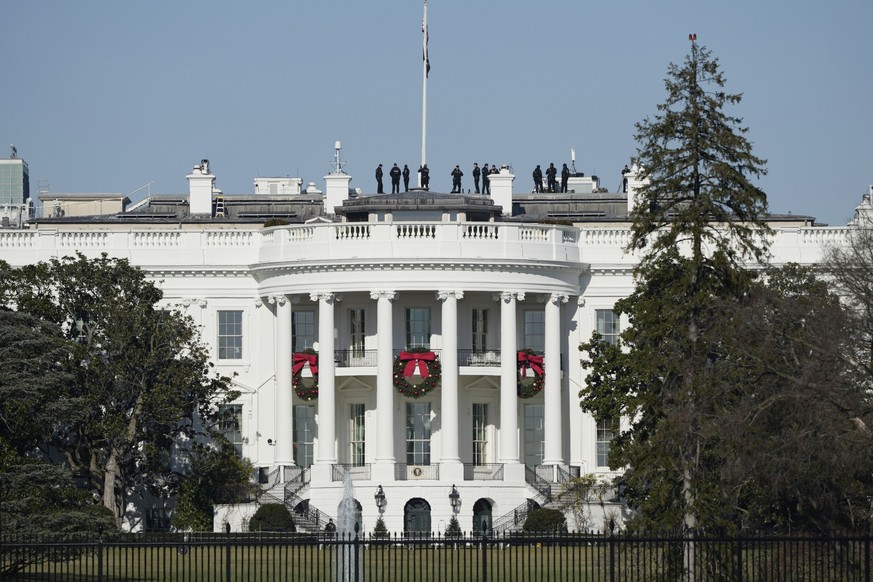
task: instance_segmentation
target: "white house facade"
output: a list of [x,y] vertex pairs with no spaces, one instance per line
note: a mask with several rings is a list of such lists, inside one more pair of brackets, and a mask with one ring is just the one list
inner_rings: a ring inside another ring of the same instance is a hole
[[[464,530],[517,527],[530,506],[552,504],[566,479],[591,473],[609,479],[606,457],[617,419],[595,419],[579,408],[578,392],[585,384],[578,346],[597,331],[610,340],[627,324],[613,315],[613,303],[632,292],[635,257],[624,251],[630,236],[627,218],[637,184],[631,172],[626,193],[600,193],[596,179],[575,177],[568,194],[513,194],[513,176],[507,167],[491,178],[491,196],[440,194],[418,190],[392,195],[363,196],[349,189],[350,177],[340,171],[325,177],[324,193],[293,179],[258,179],[255,195],[227,196],[217,191],[205,159],[189,176],[190,193],[176,197],[153,197],[112,215],[70,216],[33,220],[26,229],[0,229],[0,258],[16,266],[79,252],[94,257],[104,252],[143,268],[162,288],[166,302],[194,318],[219,372],[231,377],[241,396],[231,407],[225,433],[258,468],[268,499],[280,500],[295,512],[299,528],[314,530],[337,516],[345,474],[350,474],[366,532],[381,515],[389,531],[440,531],[455,514]],[[818,263],[828,244],[840,244],[851,227],[817,227],[810,216],[773,218],[773,263]],[[218,508],[215,528],[246,529],[253,505]],[[620,518],[619,491],[606,488],[592,504],[591,519]],[[282,218],[283,225],[264,227],[268,218]]]

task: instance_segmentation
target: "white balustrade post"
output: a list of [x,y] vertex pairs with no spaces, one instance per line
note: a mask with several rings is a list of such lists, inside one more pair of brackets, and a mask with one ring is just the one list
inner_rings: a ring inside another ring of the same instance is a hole
[[556,293],[552,293],[545,307],[544,370],[545,374],[544,397],[544,465],[557,465],[563,463],[561,401],[562,403],[561,384],[561,340],[560,317],[561,311],[560,304],[567,302],[569,296]]

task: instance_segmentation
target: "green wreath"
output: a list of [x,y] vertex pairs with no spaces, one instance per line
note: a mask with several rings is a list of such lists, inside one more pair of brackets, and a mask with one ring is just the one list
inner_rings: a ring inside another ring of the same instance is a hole
[[[393,370],[393,383],[395,388],[400,394],[412,398],[419,398],[429,393],[439,385],[441,377],[441,365],[438,357],[430,350],[426,348],[413,348],[399,354],[395,360]],[[421,359],[417,361],[426,365],[428,375],[420,384],[416,385],[410,383],[407,379],[406,373],[407,367],[417,365],[415,360],[409,357],[417,354],[426,354],[433,359]]]
[[[526,399],[532,398],[541,392],[544,387],[544,371],[542,371],[542,360],[531,348],[525,348],[517,352],[517,373],[518,377],[517,386],[517,394],[519,398]],[[534,376],[532,380],[528,380],[522,373],[522,369],[529,367],[534,371]],[[527,359],[531,357],[539,358],[535,365]],[[537,367],[541,370],[539,373]]]
[[[317,363],[314,367],[310,362],[310,369],[312,373],[312,384],[309,386],[304,385],[302,379],[302,364],[297,371],[292,374],[292,386],[297,396],[304,401],[311,401],[318,398],[318,380]],[[301,356],[313,356],[318,354],[313,349],[307,348],[302,352],[294,354],[294,359],[297,360]],[[295,365],[298,363],[295,361]]]

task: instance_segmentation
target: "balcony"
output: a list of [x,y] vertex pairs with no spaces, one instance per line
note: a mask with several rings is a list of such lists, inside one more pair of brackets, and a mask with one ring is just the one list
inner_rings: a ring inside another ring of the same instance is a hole
[[439,480],[439,464],[425,465],[412,465],[398,462],[395,466],[395,480],[400,481],[427,480]]
[[366,481],[371,480],[371,465],[369,464],[358,465],[348,464],[334,464],[332,467],[331,479],[335,482],[340,482],[344,481],[344,477],[347,472],[351,475],[352,481]]
[[458,349],[458,362],[459,366],[481,367],[500,367],[501,363],[501,354],[500,350],[492,350],[484,351],[478,350]]
[[504,464],[478,464],[464,463],[464,481],[476,481],[480,480],[487,481],[502,481],[504,478]]

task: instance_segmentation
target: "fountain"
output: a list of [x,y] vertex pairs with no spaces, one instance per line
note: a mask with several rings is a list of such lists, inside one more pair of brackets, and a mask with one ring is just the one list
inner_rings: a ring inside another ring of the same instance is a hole
[[[347,469],[343,479],[343,495],[339,505],[338,512],[337,534],[339,543],[337,547],[336,562],[336,582],[351,582],[355,580],[363,580],[363,570],[361,557],[358,552],[359,546],[353,542],[360,533],[357,518],[358,514],[351,474]],[[358,572],[358,577],[354,574]]]

